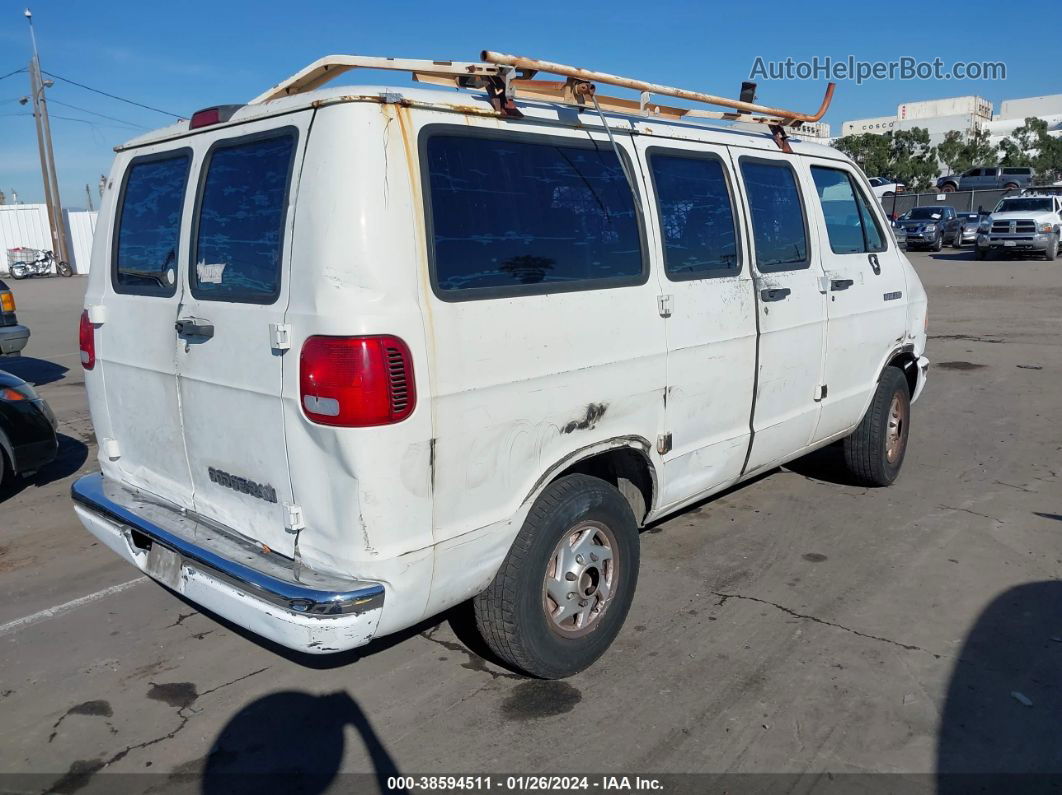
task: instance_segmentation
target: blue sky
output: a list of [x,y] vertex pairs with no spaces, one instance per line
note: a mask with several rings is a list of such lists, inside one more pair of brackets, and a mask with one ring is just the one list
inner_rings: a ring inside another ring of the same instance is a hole
[[[325,53],[350,53],[473,60],[485,48],[523,54],[734,97],[758,55],[769,60],[854,57],[871,62],[909,56],[922,60],[1006,62],[1006,81],[921,81],[841,82],[828,117],[837,134],[843,120],[893,114],[900,102],[974,94],[998,103],[1003,99],[1062,92],[1062,76],[1050,52],[1052,36],[1036,33],[1035,19],[1057,29],[1058,4],[1036,1],[1009,5],[996,2],[897,3],[848,1],[707,3],[647,2],[428,3],[424,2],[355,3],[243,2],[186,0],[163,3],[122,0],[40,0],[32,5],[44,70],[116,94],[183,115],[214,104],[245,101]],[[86,206],[84,186],[110,170],[111,146],[136,135],[138,130],[67,106],[73,105],[148,129],[168,124],[166,116],[126,105],[59,81],[48,93],[62,198],[66,207]],[[41,200],[42,190],[33,120],[16,100],[29,91],[25,73],[0,80],[0,189],[27,202]],[[22,4],[0,0],[0,76],[25,65],[29,57],[29,37]],[[813,111],[821,99],[824,81],[760,82],[760,102]]]

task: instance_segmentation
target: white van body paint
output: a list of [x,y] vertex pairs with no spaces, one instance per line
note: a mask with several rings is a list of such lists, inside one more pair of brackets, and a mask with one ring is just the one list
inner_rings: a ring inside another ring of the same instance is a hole
[[[360,86],[325,89],[239,109],[228,122],[190,132],[184,122],[120,146],[102,202],[85,305],[107,309],[96,331],[97,366],[84,374],[97,435],[118,440],[123,455],[99,460],[103,475],[208,518],[310,570],[383,584],[383,608],[335,619],[292,615],[200,570],[182,569],[183,595],[254,632],[293,649],[314,652],[352,648],[412,625],[478,593],[491,582],[538,494],[571,465],[621,447],[648,463],[653,491],[643,520],[651,521],[845,435],[859,422],[883,367],[903,351],[920,358],[916,398],[925,382],[925,294],[910,264],[890,236],[879,279],[863,263],[831,257],[808,165],[823,162],[850,171],[869,195],[865,177],[837,150],[792,140],[793,155],[782,154],[769,135],[687,123],[607,117],[634,180],[649,276],[634,286],[462,301],[443,300],[432,290],[421,143],[434,129],[458,128],[476,133],[535,135],[611,147],[598,115],[543,103],[521,103],[522,121],[500,119],[480,93]],[[187,288],[196,189],[210,147],[231,138],[293,126],[299,137],[284,231],[280,297],[268,306],[194,301]],[[310,422],[300,402],[299,352],[309,336],[396,335],[410,347],[418,399],[414,413],[402,422],[370,428],[334,428]],[[670,281],[664,273],[659,213],[647,160],[654,148],[719,157],[727,172],[741,244],[741,272],[722,279]],[[115,294],[110,272],[122,178],[132,159],[187,148],[191,158],[173,297],[145,297]],[[740,165],[742,157],[784,161],[795,169],[806,209],[811,263],[805,271],[758,274]],[[77,514],[89,531],[138,568],[143,567],[116,522],[78,505]],[[218,487],[206,477],[210,466],[276,489],[277,503]],[[190,313],[215,322],[216,337],[188,348],[173,332],[174,321]],[[860,280],[850,302],[832,301],[821,279],[842,272]],[[271,325],[289,329],[290,349],[271,350]],[[791,300],[764,305],[760,290],[791,288]],[[289,505],[299,509],[302,528],[289,527]],[[898,290],[903,296],[881,309],[882,293]],[[670,295],[671,313],[663,318],[658,298]],[[814,393],[825,382],[830,390],[822,401]]]

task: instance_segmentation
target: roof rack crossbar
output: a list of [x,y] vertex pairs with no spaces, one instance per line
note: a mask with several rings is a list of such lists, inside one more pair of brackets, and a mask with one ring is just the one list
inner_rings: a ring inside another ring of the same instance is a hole
[[[588,96],[595,95],[602,109],[619,114],[671,118],[701,118],[791,126],[819,121],[828,110],[836,84],[829,83],[818,111],[811,114],[782,109],[546,61],[484,50],[480,62],[441,61],[349,55],[332,55],[321,58],[252,100],[252,105],[313,90],[351,69],[362,68],[411,72],[416,81],[465,88],[487,88],[496,110],[504,114],[517,115],[512,101],[518,98],[583,106]],[[729,109],[724,111],[671,107],[652,103],[653,94],[667,96]],[[613,85],[641,92],[638,101],[597,95],[594,83]],[[534,79],[539,72],[568,78],[563,81]]]

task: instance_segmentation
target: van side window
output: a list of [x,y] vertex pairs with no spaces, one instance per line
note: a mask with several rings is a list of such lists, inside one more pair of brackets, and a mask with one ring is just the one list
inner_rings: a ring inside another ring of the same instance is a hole
[[654,184],[663,236],[665,271],[672,279],[691,279],[739,272],[737,239],[732,204],[725,171],[720,160],[713,157],[684,156],[650,152],[649,161]]
[[641,227],[632,192],[614,150],[607,145],[589,146],[526,139],[437,134],[427,137],[426,157],[430,191],[431,249],[434,283],[439,296],[450,300],[518,294],[641,283],[645,280]]
[[180,225],[191,156],[187,149],[177,153],[134,160],[127,171],[119,208],[115,237],[112,282],[114,290],[119,293],[171,297],[175,292]]
[[825,221],[832,252],[838,254],[878,252],[885,250],[882,233],[862,193],[847,172],[838,169],[816,166],[812,166],[811,170]]
[[195,230],[193,268],[189,280],[192,294],[199,299],[254,303],[272,303],[279,294],[283,235],[295,137],[291,132],[277,136],[221,142],[209,154],[200,197]]
[[757,160],[741,158],[741,169],[752,217],[757,266],[761,272],[796,270],[809,267],[807,232],[803,207],[793,169],[785,162]]

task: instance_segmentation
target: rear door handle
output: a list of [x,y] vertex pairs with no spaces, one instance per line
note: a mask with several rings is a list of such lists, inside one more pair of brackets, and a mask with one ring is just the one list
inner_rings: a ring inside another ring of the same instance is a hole
[[175,329],[178,335],[182,337],[189,337],[212,338],[214,334],[214,325],[208,321],[198,318],[190,317],[186,318],[178,319],[175,324]]
[[847,289],[854,284],[854,280],[850,279],[836,279],[831,281],[831,290],[838,291]]
[[771,288],[761,290],[760,294],[761,298],[764,302],[772,302],[784,300],[791,292],[791,288]]

